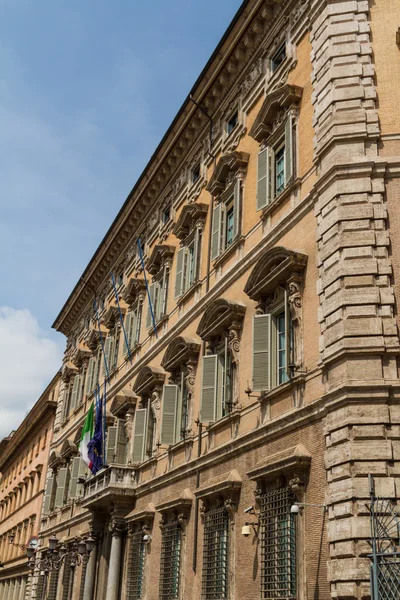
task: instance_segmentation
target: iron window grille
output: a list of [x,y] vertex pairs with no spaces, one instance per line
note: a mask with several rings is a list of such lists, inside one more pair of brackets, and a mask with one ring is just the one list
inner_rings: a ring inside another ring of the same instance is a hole
[[266,600],[274,600],[278,599],[291,600],[296,600],[296,543],[295,518],[289,510],[296,499],[288,487],[261,494],[260,499],[260,519],[261,545],[261,559],[262,563],[261,574],[261,599]]
[[202,577],[202,600],[225,600],[228,598],[229,554],[229,516],[225,506],[211,509],[205,513],[204,522],[203,570]]
[[79,600],[83,600],[84,594],[85,582],[87,567],[87,563],[82,563],[81,568],[81,577],[79,595]]
[[[46,597],[47,600],[56,600],[58,588],[59,575],[59,571],[55,570],[50,573],[49,578],[48,589],[48,593]],[[41,597],[39,595],[38,600],[41,600]]]
[[71,567],[71,556],[67,554],[64,563],[64,568],[62,580],[62,593],[61,600],[69,600],[69,590],[73,588],[74,578],[74,567]]
[[128,563],[127,582],[127,589],[126,600],[138,600],[142,598],[143,594],[144,573],[145,553],[145,543],[143,539],[143,532],[140,528],[140,530],[131,534]]
[[162,539],[161,556],[160,577],[159,600],[179,600],[181,560],[182,534],[182,529],[180,523],[175,520],[162,525]]

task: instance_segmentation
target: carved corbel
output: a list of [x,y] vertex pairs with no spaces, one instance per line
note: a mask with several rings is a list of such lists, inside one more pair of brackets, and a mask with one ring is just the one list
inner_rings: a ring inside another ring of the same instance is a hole
[[113,536],[121,536],[126,530],[127,525],[125,519],[121,517],[117,516],[112,516],[110,520],[109,527],[109,531],[111,532]]
[[226,498],[224,501],[224,506],[231,521],[232,519],[233,521],[234,513],[235,513],[237,509],[237,505],[235,501],[231,498]]

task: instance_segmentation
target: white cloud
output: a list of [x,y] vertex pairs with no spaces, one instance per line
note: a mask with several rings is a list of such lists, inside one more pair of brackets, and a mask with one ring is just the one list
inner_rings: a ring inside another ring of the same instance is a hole
[[12,430],[17,428],[29,410],[35,403],[48,384],[61,366],[62,356],[62,347],[54,341],[45,337],[33,315],[26,309],[18,310],[8,307],[0,307],[0,439],[8,435]]

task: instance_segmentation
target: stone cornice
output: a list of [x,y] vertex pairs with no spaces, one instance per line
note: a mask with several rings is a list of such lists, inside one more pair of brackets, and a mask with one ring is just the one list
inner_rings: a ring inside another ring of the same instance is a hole
[[[93,298],[93,289],[100,290],[113,266],[120,260],[122,254],[143,222],[154,208],[154,203],[173,176],[177,174],[179,166],[202,135],[206,136],[207,124],[206,119],[188,97],[132,190],[84,272],[53,324],[54,328],[68,336],[77,324],[79,317]],[[300,2],[296,0],[288,0],[276,3],[272,0],[249,0],[242,5],[194,86],[190,94],[213,115],[219,108],[223,99],[245,79],[253,66],[251,61],[270,40],[274,21],[283,25],[285,16]]]
[[56,400],[52,401],[48,399],[52,389],[60,378],[60,371],[54,377],[16,431],[8,440],[7,444],[0,454],[0,472],[4,471],[8,463],[15,459],[19,458],[22,446],[26,447],[29,437],[38,427],[42,426],[44,422],[51,414],[55,415],[57,404]]

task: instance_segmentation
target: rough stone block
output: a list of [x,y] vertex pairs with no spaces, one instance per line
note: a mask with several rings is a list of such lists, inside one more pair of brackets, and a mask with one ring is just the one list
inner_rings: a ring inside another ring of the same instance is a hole
[[[330,433],[335,430],[341,428],[345,425],[384,423],[389,423],[389,407],[382,404],[353,404],[340,408],[327,415],[325,423],[325,427],[326,433]],[[394,413],[397,419],[400,424],[400,406],[390,406],[391,418]],[[392,413],[392,408],[397,409]]]
[[383,425],[355,425],[352,430],[354,439],[360,439],[381,438],[385,438],[385,430]]
[[[332,581],[365,580],[369,578],[370,560],[363,558],[350,558],[345,559],[338,559],[330,561],[328,564],[329,579]],[[355,585],[354,583],[349,585]]]
[[352,469],[352,474],[356,477],[364,477],[371,473],[372,475],[379,476],[388,476],[388,467],[386,461],[374,462],[369,462],[354,462]]

